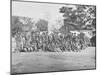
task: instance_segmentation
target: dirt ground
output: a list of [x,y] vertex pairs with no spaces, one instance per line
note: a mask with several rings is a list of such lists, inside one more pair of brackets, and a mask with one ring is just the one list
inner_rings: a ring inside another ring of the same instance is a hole
[[57,71],[61,71],[65,70],[67,71],[72,70],[91,69],[95,69],[95,47],[91,47],[87,48],[87,49],[80,52],[36,52],[24,53],[26,52],[22,53],[12,53],[12,73],[27,73],[34,72],[32,73],[37,72],[46,72]]

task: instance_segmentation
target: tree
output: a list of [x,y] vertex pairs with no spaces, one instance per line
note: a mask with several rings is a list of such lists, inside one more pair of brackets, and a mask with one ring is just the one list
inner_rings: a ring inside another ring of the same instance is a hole
[[12,36],[14,36],[18,33],[21,33],[26,31],[30,31],[34,26],[34,21],[32,21],[33,19],[28,17],[14,16],[12,16],[12,20],[11,29]]
[[23,25],[20,21],[18,16],[12,16],[11,29],[11,34],[13,37],[18,33],[22,32],[22,25]]
[[48,31],[48,21],[41,19],[34,25],[36,25],[38,30],[41,31]]
[[56,25],[54,27],[58,29],[62,26],[63,26],[63,19],[59,17],[59,18],[56,19]]
[[35,25],[33,19],[28,17],[20,17],[20,22],[24,23],[23,24],[22,29],[24,31],[30,31],[34,26]]
[[74,26],[81,28],[79,29],[84,29],[86,27],[90,25],[91,28],[95,28],[96,24],[95,26],[95,22],[96,18],[95,19],[96,13],[96,7],[95,6],[83,5],[75,5],[75,8],[69,7],[65,7],[65,6],[61,8],[60,9],[60,13],[64,13],[63,18],[64,16],[64,25],[71,24],[76,25]]
[[55,28],[54,27],[51,31],[55,34],[58,34],[59,33],[59,29]]

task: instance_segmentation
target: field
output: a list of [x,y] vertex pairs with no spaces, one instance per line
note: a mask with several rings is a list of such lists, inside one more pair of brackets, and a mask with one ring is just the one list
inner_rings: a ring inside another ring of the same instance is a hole
[[18,53],[12,53],[12,73],[27,73],[34,72],[32,73],[37,72],[46,72],[57,71],[61,71],[65,70],[67,71],[72,70],[76,70],[91,69],[95,69],[95,47],[91,47],[87,48],[87,49],[80,52],[36,52],[24,53],[26,52]]

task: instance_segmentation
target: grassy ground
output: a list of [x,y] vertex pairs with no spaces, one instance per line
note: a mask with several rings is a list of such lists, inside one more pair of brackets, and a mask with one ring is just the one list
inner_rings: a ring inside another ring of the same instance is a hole
[[23,73],[38,72],[54,71],[60,71],[67,70],[65,71],[72,70],[88,69],[95,69],[95,48],[93,47],[89,47],[91,48],[86,48],[88,49],[81,51],[83,52],[37,52],[33,53],[35,52],[27,53],[12,53],[12,73]]

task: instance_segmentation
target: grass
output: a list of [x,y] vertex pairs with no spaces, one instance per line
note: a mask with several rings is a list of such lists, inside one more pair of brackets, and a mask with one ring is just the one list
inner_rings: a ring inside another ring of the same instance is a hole
[[65,71],[73,70],[88,69],[95,69],[95,48],[93,47],[89,47],[91,48],[87,48],[87,49],[80,52],[36,52],[24,53],[26,52],[18,53],[12,53],[12,73],[29,73],[34,72],[32,73],[37,72],[47,72],[56,71],[60,71],[67,70]]

